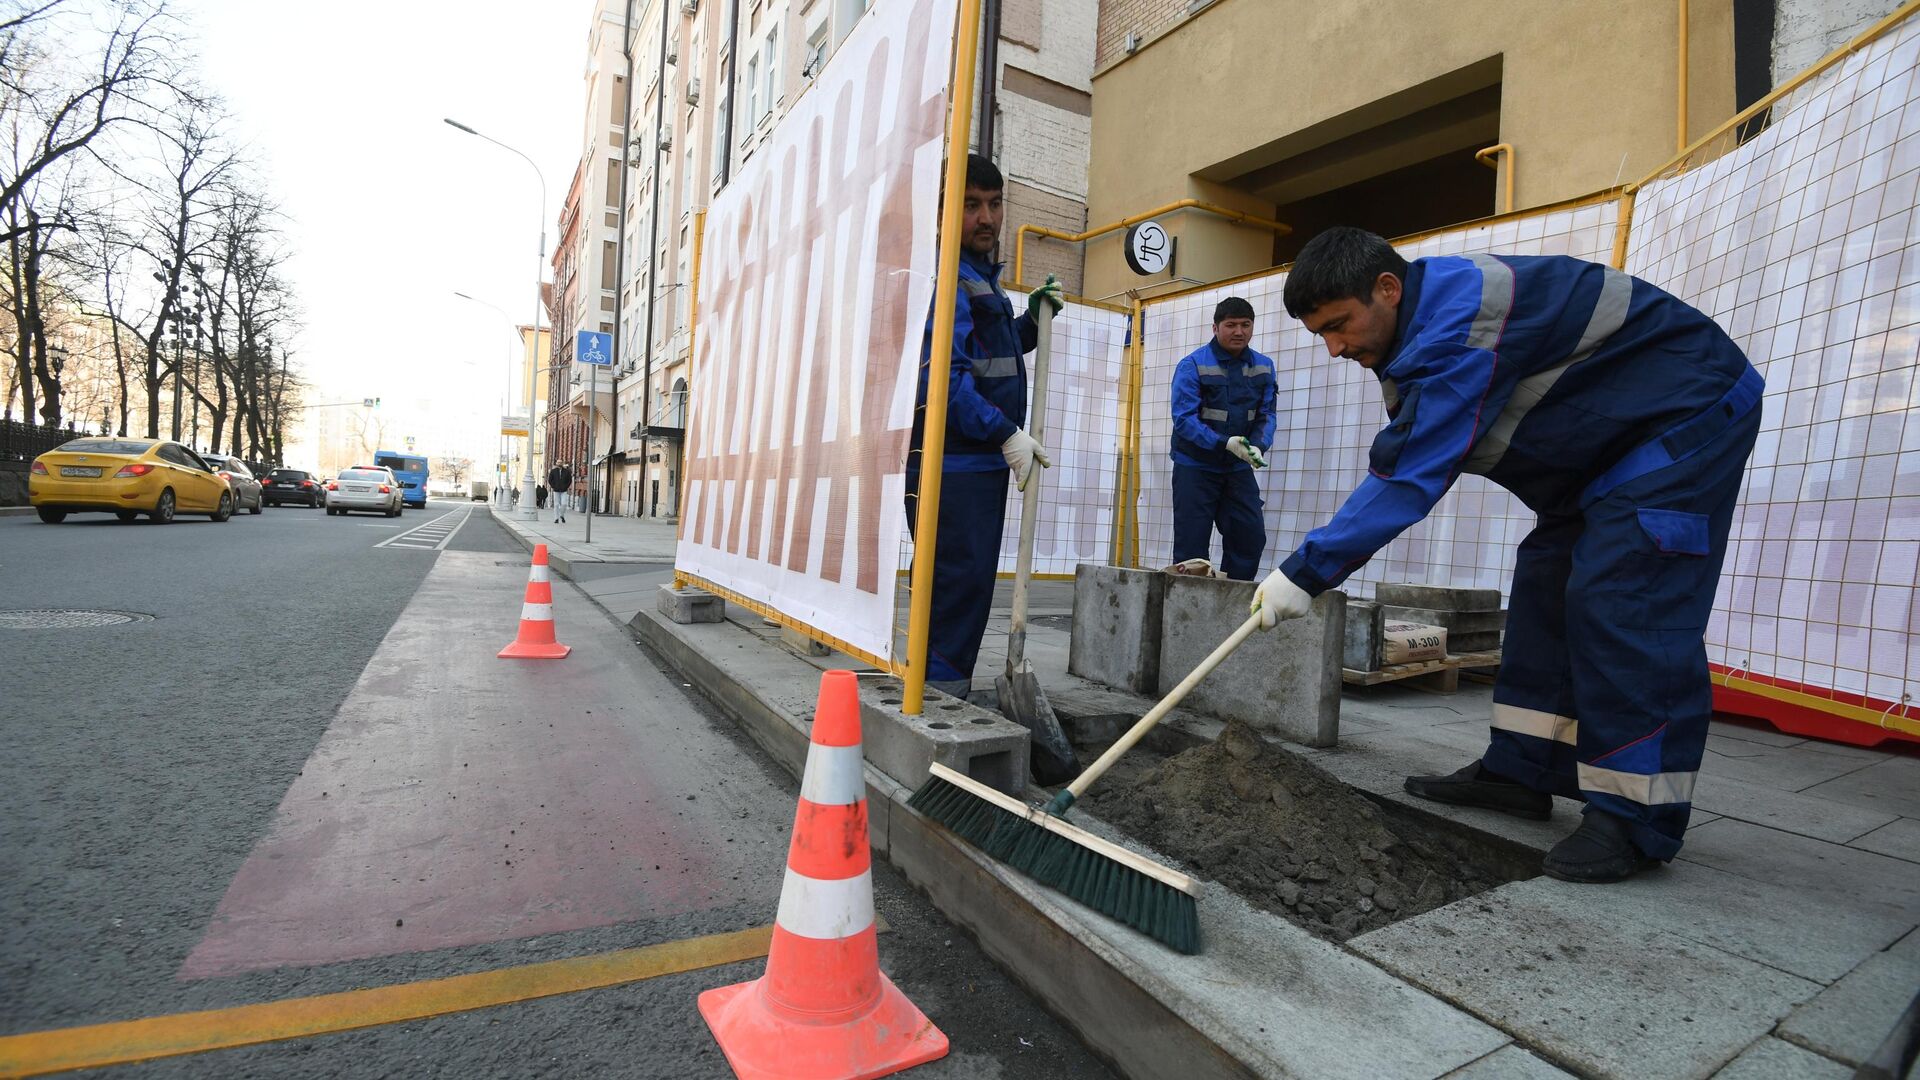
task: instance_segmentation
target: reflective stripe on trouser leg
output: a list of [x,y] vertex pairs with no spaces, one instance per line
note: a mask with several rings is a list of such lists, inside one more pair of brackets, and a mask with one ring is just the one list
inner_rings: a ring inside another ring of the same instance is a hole
[[[1005,468],[987,472],[947,472],[943,474],[931,608],[927,670],[927,680],[933,684],[970,681],[991,612],[1010,474]],[[908,522],[916,521],[918,472],[908,472]]]
[[1172,478],[1174,521],[1174,537],[1172,561],[1177,563],[1192,559],[1211,559],[1212,535],[1224,474],[1175,463]]
[[[1693,783],[1702,759],[1712,700],[1704,638],[1745,467],[1761,419],[1757,407],[1685,459],[1620,485],[1585,509],[1586,530],[1576,546],[1568,596],[1567,622],[1577,714],[1581,789],[1590,806],[1626,819],[1634,842],[1648,855],[1667,860],[1679,851],[1689,815]],[[1671,538],[1657,542],[1639,515],[1641,509],[1663,510],[1667,517],[1699,514],[1705,554],[1676,553]]]
[[1262,496],[1254,472],[1248,467],[1220,474],[1222,485],[1215,513],[1215,521],[1222,538],[1221,570],[1229,578],[1240,580],[1255,580],[1266,541]]
[[1574,733],[1577,729],[1565,627],[1565,596],[1574,545],[1582,530],[1581,518],[1572,516],[1544,517],[1518,547],[1504,637],[1502,661],[1496,679],[1489,747],[1482,760],[1490,770],[1543,792],[1577,798]]

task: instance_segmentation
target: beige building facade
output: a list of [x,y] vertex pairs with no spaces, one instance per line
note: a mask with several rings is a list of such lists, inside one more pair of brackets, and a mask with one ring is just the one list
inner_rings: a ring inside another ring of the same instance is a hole
[[1686,131],[1691,139],[1707,132],[1766,90],[1772,23],[1758,36],[1760,85],[1736,87],[1736,8],[1759,7],[1726,0],[1623,0],[1610,4],[1509,4],[1486,0],[1388,0],[1372,5],[1316,4],[1290,0],[1108,0],[1101,4],[1093,98],[1089,212],[1095,224],[1115,220],[1188,198],[1289,224],[1288,237],[1189,209],[1162,220],[1177,242],[1171,271],[1142,277],[1125,265],[1120,233],[1087,244],[1088,294],[1214,281],[1285,262],[1306,238],[1330,224],[1359,224],[1392,237],[1500,213],[1510,182],[1514,210],[1555,203],[1642,178],[1679,149],[1682,5],[1686,12]]

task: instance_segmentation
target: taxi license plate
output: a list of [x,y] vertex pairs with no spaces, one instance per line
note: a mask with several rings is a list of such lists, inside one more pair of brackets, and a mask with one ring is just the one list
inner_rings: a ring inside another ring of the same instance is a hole
[[61,466],[61,476],[99,478],[102,474],[102,468],[98,467],[70,466]]

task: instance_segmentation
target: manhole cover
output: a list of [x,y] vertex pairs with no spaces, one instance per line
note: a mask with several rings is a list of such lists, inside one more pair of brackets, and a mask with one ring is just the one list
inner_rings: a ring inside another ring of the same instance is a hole
[[134,612],[69,609],[23,609],[19,610],[0,610],[0,630],[32,630],[90,628],[152,620],[155,616]]

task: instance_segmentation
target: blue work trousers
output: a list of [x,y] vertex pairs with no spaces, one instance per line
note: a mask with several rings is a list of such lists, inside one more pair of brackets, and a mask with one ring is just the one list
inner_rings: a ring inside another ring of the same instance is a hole
[[[1000,469],[986,472],[945,472],[942,477],[934,568],[927,668],[927,682],[957,696],[965,696],[963,684],[970,682],[992,608],[1006,509],[1010,470]],[[917,527],[919,472],[911,469],[906,476],[906,511],[910,532]]]
[[1227,578],[1254,581],[1266,543],[1262,496],[1251,468],[1219,472],[1175,463],[1173,468],[1174,534],[1173,562],[1210,557],[1213,530],[1217,526],[1222,538],[1222,557],[1218,565]]
[[1617,470],[1588,490],[1577,510],[1542,517],[1518,549],[1502,658],[1495,688],[1491,740],[1483,761],[1488,768],[1539,791],[1575,798],[1624,820],[1637,847],[1648,856],[1669,861],[1681,848],[1712,709],[1704,631],[1712,608],[1744,469],[1759,428],[1761,408],[1753,403],[1743,415],[1718,420],[1714,434],[1683,458],[1635,475]]

